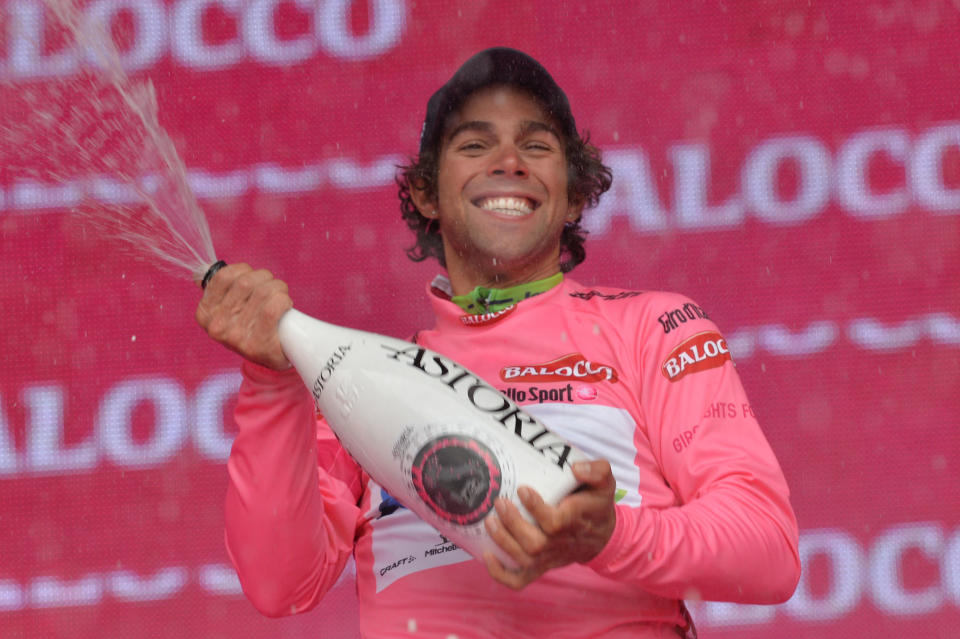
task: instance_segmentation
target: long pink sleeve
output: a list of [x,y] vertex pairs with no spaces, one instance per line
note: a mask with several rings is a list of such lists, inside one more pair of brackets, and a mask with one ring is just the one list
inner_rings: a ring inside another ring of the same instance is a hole
[[[797,523],[789,502],[789,491],[779,466],[755,418],[732,362],[722,351],[727,347],[716,327],[706,319],[679,325],[666,336],[654,317],[641,324],[654,329],[644,332],[637,364],[641,379],[640,399],[646,419],[646,439],[678,503],[667,508],[617,506],[617,524],[609,544],[588,565],[601,575],[637,585],[659,596],[767,604],[785,601],[793,592],[800,576]],[[677,296],[658,308],[682,308],[691,301]],[[679,375],[681,368],[691,369]]]
[[228,461],[229,483],[225,509],[227,549],[248,599],[265,615],[278,616],[313,608],[334,584],[351,555],[360,515],[358,504],[362,488],[362,471],[342,449],[324,423],[316,419],[312,400],[295,371],[275,372],[247,362],[243,366],[244,375],[235,415],[239,430]]

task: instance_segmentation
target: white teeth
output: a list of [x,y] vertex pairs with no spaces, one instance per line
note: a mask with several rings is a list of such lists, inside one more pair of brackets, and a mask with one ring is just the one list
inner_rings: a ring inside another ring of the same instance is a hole
[[531,213],[533,209],[525,198],[509,197],[494,197],[485,199],[480,204],[480,208],[509,215],[525,215]]

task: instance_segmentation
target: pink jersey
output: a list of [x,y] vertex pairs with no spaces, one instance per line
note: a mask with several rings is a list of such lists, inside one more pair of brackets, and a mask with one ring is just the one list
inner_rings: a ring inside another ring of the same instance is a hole
[[315,419],[311,397],[294,371],[278,373],[246,363],[236,416],[240,429],[229,460],[230,483],[226,508],[227,546],[249,599],[266,615],[290,614],[313,607],[335,582],[351,555],[355,556],[362,631],[365,637],[676,637],[687,624],[682,599],[769,603],[785,601],[799,580],[798,533],[784,477],[751,409],[722,335],[700,307],[677,294],[584,287],[566,278],[560,285],[498,313],[470,316],[441,296],[430,294],[438,324],[415,337],[419,344],[449,356],[474,371],[588,455],[610,460],[617,483],[617,524],[609,544],[594,560],[550,571],[519,593],[493,582],[483,566],[386,494],[340,447],[324,421]]

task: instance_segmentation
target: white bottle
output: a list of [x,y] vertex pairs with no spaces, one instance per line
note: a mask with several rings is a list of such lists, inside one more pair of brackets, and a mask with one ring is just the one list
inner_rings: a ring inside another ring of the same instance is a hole
[[578,486],[569,464],[587,458],[483,380],[449,358],[406,341],[329,324],[290,309],[281,319],[278,329],[281,346],[311,392],[318,407],[343,446],[371,477],[406,507],[476,558],[491,550],[508,566],[515,565],[487,535],[483,522],[498,496],[512,500],[529,520],[533,520],[518,501],[517,486],[530,485],[549,503],[554,505]]

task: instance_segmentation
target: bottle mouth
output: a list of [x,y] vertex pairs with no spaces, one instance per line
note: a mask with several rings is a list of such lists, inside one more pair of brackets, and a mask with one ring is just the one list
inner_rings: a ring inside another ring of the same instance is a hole
[[202,279],[200,284],[202,289],[205,289],[207,284],[214,275],[221,269],[228,265],[222,260],[216,260],[208,269]]

